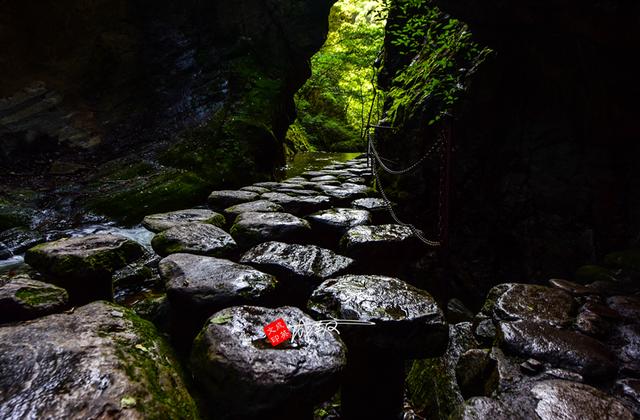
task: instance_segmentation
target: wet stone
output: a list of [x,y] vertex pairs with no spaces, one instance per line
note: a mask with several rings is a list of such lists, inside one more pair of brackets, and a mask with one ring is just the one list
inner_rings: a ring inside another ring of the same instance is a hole
[[494,324],[492,319],[483,319],[478,322],[475,330],[475,334],[482,343],[487,345],[492,344],[494,340],[497,332]]
[[271,201],[283,207],[286,212],[298,215],[303,215],[329,207],[331,202],[330,198],[322,195],[308,196],[294,196],[279,192],[273,192],[269,193],[261,194],[261,198],[267,200]]
[[568,380],[576,382],[584,382],[583,376],[577,373],[563,369],[555,368],[545,370],[544,374],[548,377],[559,379]]
[[176,253],[189,253],[212,256],[225,256],[234,252],[237,246],[233,238],[226,232],[220,228],[209,224],[195,223],[179,226],[177,226],[162,232],[155,235],[151,242],[153,248],[159,255],[164,256]]
[[338,181],[338,178],[332,175],[322,175],[324,176],[315,177],[311,178],[310,181],[315,182],[334,181]]
[[239,215],[231,229],[231,234],[241,247],[247,248],[257,244],[271,240],[297,242],[306,240],[312,231],[308,222],[289,213],[273,212],[268,213],[252,212],[247,212]]
[[322,234],[328,235],[337,238],[342,236],[348,230],[354,227],[368,224],[371,220],[370,213],[365,210],[361,210],[345,208],[334,208],[325,210],[312,214],[307,217],[313,228],[315,230]]
[[370,212],[372,216],[372,222],[375,224],[392,223],[391,215],[390,217],[385,201],[380,198],[367,197],[369,198],[362,198],[352,201],[351,206],[353,208],[366,210]]
[[151,324],[141,319],[128,309],[103,302],[96,302],[79,308],[70,313],[50,315],[27,323],[0,328],[0,399],[0,418],[7,419],[29,418],[55,419],[78,418],[118,418],[139,419],[148,417],[149,413],[160,413],[167,418],[197,418],[197,409],[175,367],[178,363],[166,343],[159,337]]
[[529,374],[534,375],[540,372],[544,369],[544,364],[537,360],[532,358],[531,358],[520,364],[520,367],[523,372]]
[[21,274],[13,277],[5,276],[0,276],[0,323],[6,323],[32,319],[58,312],[64,310],[68,302],[68,295],[65,289],[53,285],[32,279],[27,274]]
[[338,278],[326,280],[313,292],[307,307],[316,317],[370,321],[375,322],[376,326],[355,327],[349,333],[353,338],[351,342],[360,347],[372,347],[380,350],[391,351],[398,357],[425,357],[441,355],[445,351],[449,332],[442,312],[432,297],[425,291],[414,287],[400,280],[391,277],[368,275],[346,275]]
[[344,183],[334,188],[330,186],[319,187],[325,195],[332,197],[346,204],[353,200],[358,198],[363,197],[370,193],[371,189],[368,187],[363,185],[350,183]]
[[628,398],[633,403],[636,408],[636,415],[638,415],[640,411],[640,379],[623,379],[616,382],[616,388],[618,389],[619,393]]
[[275,288],[277,283],[274,276],[261,272],[245,265],[235,263],[226,259],[188,254],[172,254],[161,261],[159,265],[160,274],[165,283],[168,298],[172,306],[179,311],[185,311],[203,314],[207,317],[214,312],[229,306],[240,304],[258,303],[269,296]]
[[501,346],[510,352],[523,357],[533,357],[557,367],[573,370],[587,377],[606,377],[615,373],[615,364],[612,353],[599,341],[592,338],[572,331],[562,330],[548,324],[522,321],[514,322],[501,322],[499,326]]
[[556,288],[551,288],[537,285],[521,284],[514,283],[505,285],[506,289],[496,300],[493,309],[493,317],[499,320],[518,320],[520,319],[539,322],[545,322],[556,325],[566,325],[572,321],[571,313],[573,309],[574,302],[571,296],[565,292]]
[[247,191],[256,193],[260,194],[265,193],[270,191],[270,189],[253,185],[254,186],[246,186],[239,189],[242,191]]
[[208,198],[208,203],[211,208],[217,211],[222,211],[226,208],[246,202],[258,200],[259,194],[254,192],[243,190],[222,190],[220,191],[213,191]]
[[224,210],[225,215],[232,221],[236,218],[239,214],[247,212],[282,212],[283,210],[282,206],[267,200],[257,200],[232,206]]
[[354,261],[350,258],[339,255],[330,250],[313,245],[307,245],[289,244],[273,241],[259,244],[248,251],[242,256],[240,261],[276,275],[280,278],[286,278],[296,280],[303,280],[306,284],[301,286],[306,289],[311,285],[316,286],[325,279],[343,273],[351,267]]
[[265,182],[261,182],[253,184],[253,186],[256,186],[270,190],[277,188],[281,185],[281,183],[272,181],[269,181]]
[[70,296],[71,303],[78,304],[100,299],[111,299],[113,294],[111,276],[114,271],[137,259],[144,254],[144,248],[139,244],[123,236],[107,234],[95,234],[82,237],[76,237],[40,244],[28,250],[25,255],[25,262],[43,274],[52,283],[66,289]]
[[263,328],[281,317],[288,327],[314,321],[295,307],[283,307],[272,309],[250,306],[239,306],[225,309],[214,314],[195,340],[191,358],[195,379],[202,385],[216,410],[215,418],[248,418],[274,415],[291,414],[292,410],[308,408],[310,413],[312,405],[329,398],[336,390],[338,383],[338,376],[346,364],[346,354],[345,347],[335,332],[307,335],[293,342],[289,340],[275,347],[268,342]]
[[622,363],[621,367],[625,372],[629,372],[635,375],[640,375],[640,324],[632,324],[618,326],[612,341],[615,347],[618,358]]
[[276,192],[283,193],[288,195],[295,196],[305,197],[310,196],[317,196],[319,195],[318,191],[314,190],[300,189],[280,188],[274,191]]
[[462,407],[449,418],[452,420],[472,420],[503,419],[511,419],[515,420],[519,418],[499,401],[486,397],[474,397],[466,401]]
[[366,184],[367,182],[367,180],[365,178],[361,177],[353,177],[345,180],[346,183],[359,184]]
[[560,418],[570,420],[599,420],[603,418],[621,420],[633,420],[633,415],[619,401],[588,385],[564,380],[548,380],[537,383],[532,387],[531,392],[538,401],[534,410],[541,420],[555,420]]
[[160,232],[174,227],[192,223],[200,223],[211,224],[220,227],[224,226],[225,222],[224,216],[220,214],[207,209],[187,209],[172,212],[149,215],[144,218],[142,224],[145,228],[153,232]]
[[418,244],[416,239],[409,228],[404,226],[391,224],[387,225],[365,226],[358,226],[348,230],[340,241],[340,245],[347,255],[351,256],[357,259],[362,258],[362,259],[369,258],[370,260],[381,259],[391,259],[405,256]]

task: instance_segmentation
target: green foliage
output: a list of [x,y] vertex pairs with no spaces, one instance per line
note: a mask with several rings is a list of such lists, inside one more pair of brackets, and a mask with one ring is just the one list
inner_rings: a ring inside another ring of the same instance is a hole
[[374,0],[340,0],[332,8],[329,20],[329,33],[325,45],[312,59],[312,76],[296,95],[298,118],[296,122],[310,144],[317,149],[339,151],[363,150],[364,146],[362,139],[362,127],[365,121],[373,95],[371,80],[373,73],[372,66],[382,46],[385,20],[382,16],[382,2]]
[[430,125],[440,120],[445,113],[449,112],[458,99],[465,86],[466,76],[476,68],[491,51],[472,41],[472,36],[465,24],[443,13],[429,0],[395,0],[392,7],[396,8],[397,18],[394,23],[389,25],[388,32],[390,43],[398,49],[401,55],[412,57],[411,62],[397,73],[388,92],[388,118],[395,126],[399,126],[409,118],[428,109]]

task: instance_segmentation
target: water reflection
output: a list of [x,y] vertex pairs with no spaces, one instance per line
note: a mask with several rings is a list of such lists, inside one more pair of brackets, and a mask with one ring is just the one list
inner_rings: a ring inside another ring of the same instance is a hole
[[333,161],[340,162],[344,162],[355,158],[361,155],[361,152],[351,153],[319,152],[300,152],[293,156],[293,158],[283,167],[277,169],[276,176],[277,180],[293,177],[300,175],[305,171],[314,170],[318,170],[329,164]]

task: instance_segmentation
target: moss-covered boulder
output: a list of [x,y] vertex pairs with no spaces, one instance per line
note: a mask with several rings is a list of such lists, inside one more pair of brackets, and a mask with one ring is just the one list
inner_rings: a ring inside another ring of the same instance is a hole
[[141,257],[144,253],[144,248],[136,242],[120,235],[104,234],[96,234],[83,237],[67,238],[41,244],[27,250],[24,261],[40,272],[53,283],[67,289],[74,304],[100,299],[110,299],[112,295],[112,283],[111,276],[114,271]]
[[58,312],[64,309],[68,302],[68,295],[65,289],[53,285],[32,279],[27,274],[22,274],[14,277],[4,276],[0,276],[0,323],[12,322],[31,319],[47,315]]
[[96,302],[76,309],[73,313],[51,315],[33,322],[0,328],[0,379],[4,392],[0,394],[0,418],[69,418],[194,419],[198,418],[197,409],[185,386],[179,365],[170,348],[158,334],[152,324],[140,318],[128,309],[103,302]]
[[146,215],[157,212],[169,211],[182,208],[189,205],[194,205],[202,201],[211,187],[211,184],[192,172],[170,168],[162,168],[162,170],[149,174],[126,174],[121,177],[117,176],[106,183],[102,180],[95,184],[95,191],[90,194],[86,204],[88,208],[98,213],[112,217],[124,223],[137,223]]

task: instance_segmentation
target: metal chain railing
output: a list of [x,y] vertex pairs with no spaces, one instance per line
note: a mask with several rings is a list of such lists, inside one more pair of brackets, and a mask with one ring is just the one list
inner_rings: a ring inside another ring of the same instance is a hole
[[[443,231],[443,203],[442,203],[444,191],[443,182],[445,160],[443,155],[444,151],[444,147],[445,136],[439,137],[419,159],[404,169],[393,169],[386,165],[382,160],[388,160],[381,157],[376,147],[375,142],[371,133],[371,128],[382,129],[393,129],[394,127],[375,125],[371,124],[373,109],[378,94],[376,89],[377,69],[374,63],[373,70],[373,75],[371,81],[373,88],[373,96],[371,106],[368,113],[367,124],[365,128],[367,144],[367,162],[370,167],[378,189],[389,213],[391,217],[397,224],[409,228],[414,236],[424,243],[429,246],[438,247],[442,245],[442,238],[446,235]],[[440,240],[433,240],[428,238],[417,228],[413,225],[402,221],[397,215],[390,200],[388,198],[381,181],[377,167],[378,165],[386,172],[392,175],[401,175],[409,173],[416,169],[429,157],[437,150],[440,150],[441,159],[440,170],[439,212],[438,225]]]

